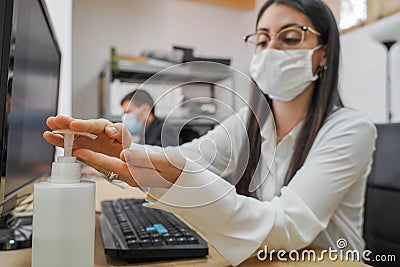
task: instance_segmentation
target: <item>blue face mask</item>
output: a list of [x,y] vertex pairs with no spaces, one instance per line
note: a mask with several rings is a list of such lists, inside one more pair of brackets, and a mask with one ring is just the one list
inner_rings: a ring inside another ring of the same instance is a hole
[[143,126],[143,122],[137,120],[137,118],[135,114],[133,113],[126,113],[126,114],[122,116],[122,120],[124,123],[124,124],[132,135],[135,135],[139,133]]

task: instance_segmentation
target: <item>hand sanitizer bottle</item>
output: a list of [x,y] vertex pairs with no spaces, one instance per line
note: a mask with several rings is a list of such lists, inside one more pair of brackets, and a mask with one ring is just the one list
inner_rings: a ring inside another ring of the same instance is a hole
[[32,267],[72,267],[94,267],[94,261],[95,208],[95,182],[81,181],[81,165],[72,154],[74,135],[84,136],[95,139],[95,135],[67,130],[58,130],[53,133],[64,134],[64,156],[58,157],[56,162],[53,162],[52,166],[51,179],[45,182],[41,182],[34,185],[33,241],[32,248]]

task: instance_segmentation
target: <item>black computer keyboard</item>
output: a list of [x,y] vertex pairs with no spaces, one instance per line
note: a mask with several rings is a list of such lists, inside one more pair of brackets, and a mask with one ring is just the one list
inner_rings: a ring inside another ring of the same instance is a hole
[[208,247],[206,242],[197,233],[192,230],[184,223],[172,214],[164,211],[143,207],[144,200],[134,199],[121,199],[119,200],[102,202],[102,213],[100,216],[100,223],[105,253],[115,258],[126,260],[129,262],[137,262],[184,258],[203,257],[208,254]]

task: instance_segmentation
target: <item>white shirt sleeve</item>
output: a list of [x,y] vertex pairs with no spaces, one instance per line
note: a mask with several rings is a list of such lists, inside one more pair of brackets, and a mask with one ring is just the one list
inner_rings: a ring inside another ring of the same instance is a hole
[[235,169],[237,161],[236,155],[239,155],[243,142],[246,141],[246,124],[248,109],[243,107],[239,112],[230,116],[214,128],[199,138],[178,147],[166,147],[164,148],[155,146],[132,144],[130,148],[134,149],[147,150],[151,152],[163,152],[161,151],[178,153],[186,158],[192,160],[216,174],[223,177],[230,175]]
[[275,197],[270,201],[262,201],[236,194],[234,186],[190,160],[185,164],[185,169],[174,185],[169,190],[155,189],[150,190],[149,194],[157,200],[152,207],[167,210],[181,215],[190,223],[203,233],[210,243],[233,265],[238,265],[262,245],[267,244],[270,249],[300,249],[310,244],[327,225],[333,213],[347,193],[350,187],[359,179],[364,179],[369,172],[376,134],[375,127],[365,119],[355,116],[349,118],[337,116],[339,118],[328,120],[320,131],[308,156],[303,166],[296,174],[288,186],[281,189],[281,195]]

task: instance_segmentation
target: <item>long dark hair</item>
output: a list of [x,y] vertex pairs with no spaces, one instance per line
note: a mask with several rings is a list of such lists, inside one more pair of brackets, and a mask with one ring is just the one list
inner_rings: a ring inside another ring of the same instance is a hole
[[[326,67],[318,69],[317,73],[319,77],[315,82],[314,89],[309,109],[306,115],[304,123],[296,140],[294,150],[288,170],[285,179],[284,185],[287,185],[304,163],[316,137],[318,132],[329,114],[333,111],[335,106],[339,107],[343,107],[338,92],[338,76],[340,49],[339,33],[334,15],[326,4],[321,0],[268,0],[261,8],[258,14],[256,26],[265,10],[274,3],[284,4],[296,9],[303,13],[311,20],[317,31],[321,33],[319,37],[319,44],[326,46],[326,54],[327,60]],[[241,179],[236,185],[237,193],[245,195],[252,196],[254,192],[249,192],[249,185],[253,176],[259,160],[261,152],[261,144],[260,127],[257,122],[256,116],[253,112],[249,112],[247,127],[247,132],[249,140],[249,149],[250,157]],[[265,110],[269,108],[264,104],[266,101],[257,97],[253,93],[250,102],[251,106],[257,106],[264,105]],[[271,99],[266,95],[268,105],[272,105]]]

